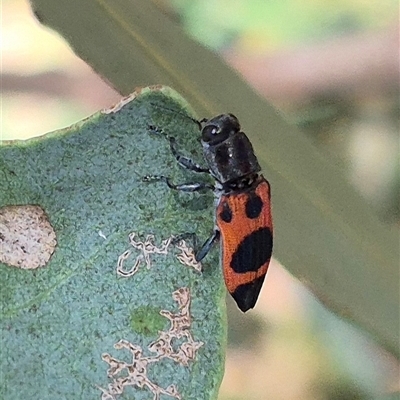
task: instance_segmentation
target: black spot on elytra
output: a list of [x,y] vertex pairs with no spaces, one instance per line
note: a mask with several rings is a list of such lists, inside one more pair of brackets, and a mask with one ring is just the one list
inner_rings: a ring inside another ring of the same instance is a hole
[[237,273],[245,273],[251,271],[255,272],[271,258],[273,242],[272,233],[268,227],[264,227],[253,232],[244,238],[233,255],[230,266]]
[[236,290],[231,294],[241,311],[244,312],[255,306],[265,278],[265,275],[264,275],[249,283],[238,286]]
[[263,206],[263,202],[260,196],[253,194],[248,197],[245,208],[247,218],[253,219],[257,218],[260,214],[262,210]]
[[231,209],[228,203],[226,202],[225,201],[222,205],[222,210],[219,215],[222,220],[227,223],[229,223],[232,221],[232,217],[233,217]]

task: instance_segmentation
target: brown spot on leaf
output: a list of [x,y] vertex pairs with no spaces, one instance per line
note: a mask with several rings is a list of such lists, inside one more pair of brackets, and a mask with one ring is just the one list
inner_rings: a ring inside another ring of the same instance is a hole
[[35,269],[46,265],[54,251],[57,243],[55,232],[49,221],[47,216],[41,207],[34,205],[21,205],[19,206],[7,206],[0,208],[0,262],[16,267],[24,269]]

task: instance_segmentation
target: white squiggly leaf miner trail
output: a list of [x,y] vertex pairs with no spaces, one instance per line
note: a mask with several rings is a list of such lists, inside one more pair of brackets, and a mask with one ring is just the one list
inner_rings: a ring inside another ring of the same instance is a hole
[[[194,340],[191,330],[192,321],[190,311],[191,298],[190,289],[186,287],[181,287],[172,293],[172,297],[178,303],[178,312],[172,312],[168,310],[160,310],[160,314],[170,321],[170,328],[166,331],[159,331],[159,337],[150,343],[146,348],[155,355],[145,356],[142,347],[123,339],[114,344],[114,348],[118,350],[127,350],[131,353],[132,359],[130,363],[118,359],[107,353],[102,353],[102,359],[109,365],[107,376],[113,380],[106,389],[99,387],[102,392],[101,400],[117,400],[117,397],[123,393],[126,387],[147,388],[153,395],[153,400],[159,400],[162,393],[178,400],[183,400],[175,384],[171,384],[165,389],[150,380],[147,374],[149,364],[159,362],[163,359],[167,358],[185,367],[195,360],[198,351],[205,343]],[[137,234],[134,232],[129,235],[129,241],[133,248],[140,251],[130,268],[126,268],[126,262],[131,256],[134,250],[127,250],[118,257],[117,266],[117,275],[124,277],[131,277],[137,273],[141,265],[145,265],[147,269],[151,268],[151,254],[167,255],[169,247],[174,246],[181,251],[177,256],[179,262],[201,272],[201,264],[196,261],[193,249],[189,247],[183,239],[172,246],[173,236],[162,241],[158,247],[154,243],[154,235],[147,235],[144,241],[137,239]]]

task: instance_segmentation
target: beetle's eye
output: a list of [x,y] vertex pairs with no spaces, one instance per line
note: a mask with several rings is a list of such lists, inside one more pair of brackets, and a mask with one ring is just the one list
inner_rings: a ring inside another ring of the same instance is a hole
[[212,125],[208,125],[210,126],[205,126],[202,131],[202,140],[205,142],[209,142],[215,140],[216,136],[221,132],[221,130],[218,126]]
[[212,125],[205,126],[202,131],[202,141],[209,144],[210,145],[216,145],[226,140],[229,136],[230,131],[223,126],[214,125],[210,124]]

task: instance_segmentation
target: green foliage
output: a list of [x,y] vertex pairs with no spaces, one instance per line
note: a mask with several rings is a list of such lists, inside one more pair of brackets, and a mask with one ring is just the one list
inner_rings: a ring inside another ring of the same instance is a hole
[[394,1],[387,1],[383,3],[376,0],[367,2],[363,1],[319,1],[270,0],[262,2],[255,0],[241,0],[232,2],[228,0],[172,0],[171,2],[180,15],[185,30],[202,43],[213,48],[220,48],[227,45],[232,40],[240,40],[254,43],[267,49],[274,49],[282,46],[318,40],[322,38],[368,29],[381,28],[393,19],[392,15],[398,11],[398,3]]
[[[155,255],[153,269],[135,274],[134,281],[113,277],[116,260],[129,246],[127,236],[136,226],[143,241],[147,233],[155,233],[157,246],[172,233],[195,230],[204,238],[212,225],[210,206],[212,198],[172,193],[160,184],[145,188],[140,181],[141,175],[173,169],[177,182],[187,175],[178,169],[161,138],[147,139],[149,120],[183,138],[179,145],[197,158],[198,143],[189,139],[196,126],[167,112],[151,112],[136,101],[137,113],[124,120],[108,115],[106,129],[94,128],[94,121],[106,119],[104,115],[74,127],[72,133],[59,133],[46,138],[8,146],[1,150],[1,204],[41,204],[48,213],[58,235],[59,247],[48,266],[31,274],[3,266],[1,270],[5,288],[2,292],[3,327],[8,339],[2,357],[7,385],[2,388],[10,397],[31,395],[76,398],[76,389],[98,396],[97,384],[105,388],[107,367],[98,356],[107,349],[100,346],[104,337],[109,350],[118,339],[133,335],[144,349],[148,337],[141,340],[132,328],[132,310],[149,306],[176,312],[177,306],[170,296],[182,279],[193,291],[193,340],[212,340],[212,347],[201,347],[192,370],[201,378],[185,375],[185,381],[174,381],[187,398],[215,398],[221,374],[221,346],[224,342],[224,324],[217,325],[203,338],[197,328],[208,319],[221,320],[222,277],[218,268],[207,269],[201,277],[172,261],[174,255]],[[308,285],[329,308],[371,333],[375,339],[399,356],[398,329],[399,257],[398,234],[379,221],[372,210],[347,182],[335,158],[317,150],[306,137],[289,124],[216,56],[185,37],[178,26],[152,2],[140,0],[110,2],[33,0],[33,7],[39,19],[65,36],[76,52],[123,94],[131,93],[135,86],[159,83],[168,84],[185,96],[202,117],[228,111],[237,114],[253,143],[265,175],[271,181],[275,224],[275,255],[291,273]],[[31,386],[38,376],[46,377],[46,382],[56,382],[53,389]],[[64,320],[81,323],[82,329],[65,330]],[[76,317],[76,310],[93,303],[101,309],[85,308],[82,318]],[[157,377],[164,364],[151,365]],[[160,382],[164,388],[172,382],[169,378]],[[148,398],[148,393],[143,391],[135,398]],[[26,354],[26,347],[41,351]],[[165,262],[166,268],[157,267],[157,262]],[[106,236],[106,249],[99,230]],[[136,291],[137,278],[143,289]],[[158,286],[162,284],[166,291],[159,293]],[[205,358],[208,369],[200,368]],[[65,373],[58,379],[55,370]],[[216,266],[215,258],[206,261]]]
[[77,53],[122,93],[129,94],[135,87],[162,82],[171,86],[185,97],[202,117],[228,111],[237,115],[253,144],[264,172],[272,186],[273,212],[275,223],[275,243],[274,254],[290,272],[309,286],[328,307],[367,330],[381,343],[396,355],[400,354],[398,338],[399,317],[398,308],[399,278],[398,262],[399,258],[398,233],[379,221],[374,212],[347,181],[334,156],[320,152],[308,139],[287,122],[215,55],[184,36],[179,27],[159,8],[151,2],[141,0],[100,3],[84,0],[73,0],[55,5],[54,0],[33,0],[33,7],[40,20],[55,28],[67,38]]
[[[172,383],[184,399],[215,399],[222,376],[226,330],[223,282],[216,251],[206,260],[203,274],[177,261],[179,250],[170,244],[165,254],[152,253],[150,246],[162,247],[162,241],[174,234],[195,230],[205,237],[212,229],[212,196],[174,193],[161,183],[147,184],[141,180],[145,174],[167,171],[178,181],[186,175],[177,165],[164,138],[150,133],[147,125],[152,124],[174,133],[183,149],[199,156],[197,143],[198,127],[187,117],[183,100],[170,90],[145,91],[117,112],[99,113],[86,120],[67,129],[23,142],[12,142],[0,148],[0,206],[38,204],[46,213],[57,237],[57,246],[49,262],[43,267],[33,270],[23,270],[0,263],[2,352],[0,359],[2,375],[1,399],[97,399],[112,381],[107,375],[108,364],[102,360],[103,354],[110,354],[117,359],[130,362],[129,349],[112,347],[122,339],[139,347],[150,360],[145,374],[150,381],[165,389]],[[172,321],[161,310],[175,314],[179,311],[177,298],[171,298],[174,292],[182,287],[190,290],[190,328],[181,327],[182,337],[171,331]],[[174,354],[157,360],[159,331],[170,332]],[[192,346],[201,345],[185,365],[173,358],[186,341]],[[120,398],[148,399],[152,397],[149,387],[141,389],[132,384]],[[150,233],[156,236],[147,242],[149,266],[146,263],[146,253],[132,245],[146,239]],[[139,261],[137,273],[125,277],[116,274],[118,264],[126,271],[134,265]],[[126,251],[132,252],[122,265],[118,262]],[[0,224],[0,231],[7,240],[9,230]],[[188,209],[188,215],[182,219],[182,211]],[[166,107],[181,113],[166,112]],[[127,238],[133,232],[137,233],[136,237]]]

